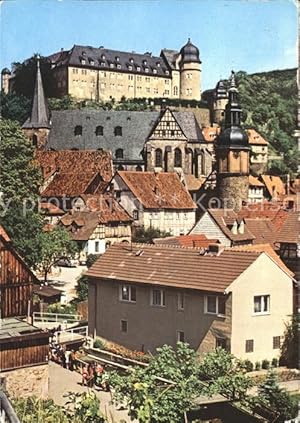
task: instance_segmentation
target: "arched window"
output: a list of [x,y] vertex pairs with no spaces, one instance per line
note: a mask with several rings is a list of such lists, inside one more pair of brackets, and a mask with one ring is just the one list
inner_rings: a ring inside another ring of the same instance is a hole
[[116,160],[117,159],[123,159],[124,155],[123,149],[117,149],[115,153]]
[[182,167],[182,153],[180,149],[178,148],[176,148],[174,154],[174,166],[177,167]]
[[156,149],[155,152],[155,167],[162,167],[162,150],[160,149]]
[[77,136],[81,136],[82,134],[82,127],[81,125],[77,125],[76,127],[75,125],[74,131],[74,135]]
[[96,136],[103,136],[103,126],[97,126],[96,129]]
[[122,136],[122,127],[120,126],[116,126],[114,130],[114,135],[117,136]]
[[34,134],[32,137],[33,146],[36,147],[37,147],[38,143],[38,139],[36,135]]

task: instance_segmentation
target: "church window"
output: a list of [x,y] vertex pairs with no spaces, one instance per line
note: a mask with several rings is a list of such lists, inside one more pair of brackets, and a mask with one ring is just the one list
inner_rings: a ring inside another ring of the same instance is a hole
[[162,150],[160,149],[156,149],[155,152],[155,167],[162,167],[162,157],[163,159]]
[[116,126],[114,130],[114,135],[117,136],[122,136],[122,127],[120,126]]
[[115,153],[116,160],[117,159],[123,159],[124,155],[123,149],[117,149]]
[[76,127],[75,125],[74,131],[74,135],[77,136],[81,136],[82,134],[82,127],[81,125],[77,125]]
[[182,165],[182,153],[180,149],[178,148],[175,149],[174,158],[174,166],[177,167],[181,167]]
[[96,136],[103,136],[103,126],[97,126],[96,129]]

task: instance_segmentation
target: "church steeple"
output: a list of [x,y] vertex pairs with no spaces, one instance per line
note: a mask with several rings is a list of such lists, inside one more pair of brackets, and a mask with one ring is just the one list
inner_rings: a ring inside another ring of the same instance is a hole
[[42,128],[50,128],[49,119],[49,115],[48,108],[44,91],[41,73],[40,66],[40,59],[38,55],[37,60],[37,67],[36,78],[33,97],[31,113],[30,118],[24,123],[23,128],[33,128],[37,129]]
[[49,117],[49,113],[46,99],[44,91],[40,67],[40,59],[38,55],[37,60],[37,65],[36,78],[33,96],[31,113],[30,116],[22,126],[22,128],[26,136],[31,139],[34,146],[38,148],[45,148],[51,126]]
[[242,203],[247,201],[248,197],[249,178],[249,152],[250,150],[247,133],[242,129],[241,124],[242,110],[238,98],[238,90],[236,84],[234,71],[232,72],[230,80],[230,87],[228,91],[228,103],[225,110],[225,127],[221,132],[217,138],[216,148],[216,152],[218,167],[218,193],[224,207],[233,207],[236,211],[241,207]]

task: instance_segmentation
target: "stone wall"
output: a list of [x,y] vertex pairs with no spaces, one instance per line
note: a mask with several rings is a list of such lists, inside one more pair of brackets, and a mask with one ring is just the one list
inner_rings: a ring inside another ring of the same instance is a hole
[[236,211],[239,211],[242,205],[242,202],[246,202],[248,198],[249,183],[249,179],[247,175],[232,176],[218,175],[218,194],[224,208],[232,208]]
[[33,395],[37,396],[39,398],[48,398],[49,380],[48,364],[41,365],[17,369],[9,371],[1,372],[1,378],[4,378],[4,382],[5,388],[9,395],[14,398],[21,397],[27,397]]

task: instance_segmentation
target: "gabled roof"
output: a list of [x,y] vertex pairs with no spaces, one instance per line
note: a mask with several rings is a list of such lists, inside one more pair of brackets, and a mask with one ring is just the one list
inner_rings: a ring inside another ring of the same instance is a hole
[[64,214],[64,211],[54,204],[49,202],[41,202],[40,205],[41,211],[47,215],[49,216],[51,215],[55,216]]
[[227,249],[234,251],[263,252],[264,252],[285,272],[291,277],[293,277],[294,273],[288,268],[277,254],[270,244],[266,243],[265,244],[249,245],[235,246]]
[[253,241],[256,237],[251,233],[246,224],[244,226],[244,233],[239,233],[235,234],[231,231],[231,227],[235,222],[239,223],[244,219],[240,219],[235,211],[231,209],[208,209],[208,212],[213,219],[227,238],[234,242],[237,241]]
[[195,175],[189,174],[191,175],[183,175],[184,181],[188,191],[197,191],[201,188],[204,183],[206,179],[207,178],[196,178]]
[[102,224],[107,225],[112,223],[116,224],[129,223],[133,221],[128,214],[116,200],[106,195],[107,196],[98,196],[99,201],[98,204],[98,210],[93,210],[71,211],[61,218],[60,222],[70,233],[73,240],[88,240],[98,225]]
[[172,112],[174,116],[181,128],[187,138],[189,142],[205,142],[201,129],[199,125],[193,112],[183,111],[175,111],[173,112]]
[[277,237],[276,241],[280,243],[285,243],[300,244],[300,216],[298,211],[293,211],[295,212],[289,212],[287,217]]
[[119,171],[115,174],[120,177],[130,190],[143,206],[146,209],[171,209],[175,210],[180,209],[196,209],[197,207],[187,190],[183,185],[176,173],[166,173],[162,172],[158,173],[152,172],[141,172]]
[[111,153],[106,151],[89,150],[81,151],[63,150],[59,151],[36,151],[36,160],[41,167],[44,179],[47,179],[58,171],[65,173],[84,173],[87,171],[91,173],[95,173],[99,172],[103,179],[103,180],[108,182],[111,178],[113,173],[112,164]]
[[245,223],[248,229],[255,237],[253,244],[263,244],[267,243],[273,245],[276,240],[277,231],[275,226],[270,219],[262,219],[264,218],[257,219],[245,218]]
[[153,239],[153,243],[157,245],[174,245],[188,247],[199,247],[206,248],[213,244],[217,244],[220,242],[216,239],[209,239],[203,234],[191,234],[189,235],[184,235],[171,237],[159,238]]
[[223,293],[228,286],[235,280],[259,257],[260,253],[254,252],[224,251],[218,255],[200,255],[200,249],[192,248],[143,244],[134,244],[130,246],[125,246],[121,244],[114,244],[107,250],[103,256],[94,263],[87,273],[88,277],[102,279],[154,285]]
[[265,175],[261,175],[261,177],[271,198],[275,197],[279,197],[283,195],[285,195],[286,191],[285,189],[285,185],[282,180],[279,176]]
[[257,145],[266,146],[269,144],[255,129],[248,129],[247,131],[249,139],[249,144],[253,145]]
[[[75,148],[79,150],[96,150],[101,149],[111,151],[114,157],[117,149],[123,149],[123,156],[125,160],[135,160],[142,161],[141,151],[143,150],[145,142],[151,130],[159,115],[159,112],[143,111],[110,111],[98,110],[80,109],[78,110],[73,110],[53,111],[51,117],[52,123],[52,127],[47,145],[47,149],[62,150],[69,150]],[[80,136],[74,134],[75,126],[82,126],[82,135]],[[119,125],[122,129],[122,135],[115,136],[114,130]],[[103,135],[97,135],[96,130],[98,126],[103,126]]]
[[58,172],[52,180],[41,194],[42,196],[47,197],[78,196],[82,194],[92,194],[99,193],[103,192],[106,186],[107,186],[107,182],[103,181],[101,175],[97,172],[95,173],[87,170],[83,173],[73,172],[72,173]]
[[275,227],[277,232],[281,228],[289,213],[281,207],[278,203],[272,202],[263,202],[259,203],[249,204],[242,207],[238,214],[239,218],[261,219],[270,219]]

